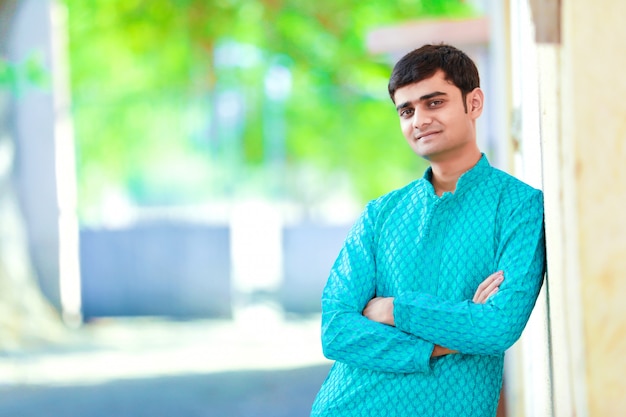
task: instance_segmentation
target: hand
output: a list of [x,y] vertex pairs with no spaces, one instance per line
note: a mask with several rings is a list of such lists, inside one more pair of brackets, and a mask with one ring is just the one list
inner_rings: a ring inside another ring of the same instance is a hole
[[[473,298],[473,302],[477,304],[483,304],[493,295],[497,292],[504,278],[503,271],[498,271],[487,277],[478,287]],[[458,352],[436,344],[430,357],[436,357],[458,353]]]
[[500,285],[503,281],[504,277],[503,275],[503,271],[497,271],[485,279],[478,287],[475,293],[473,298],[473,302],[477,304],[483,304],[493,295],[498,291]]
[[395,325],[394,316],[393,311],[394,313],[393,297],[376,297],[369,301],[362,313],[364,316],[373,321],[393,326]]
[[439,345],[435,345],[433,350],[431,354],[431,358],[433,357],[437,357],[446,355],[451,354],[455,354],[459,352],[444,347]]

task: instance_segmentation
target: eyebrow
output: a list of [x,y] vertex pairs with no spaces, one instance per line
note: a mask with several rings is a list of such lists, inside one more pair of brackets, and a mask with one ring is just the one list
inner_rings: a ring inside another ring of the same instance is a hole
[[[425,101],[438,96],[447,95],[447,93],[438,91],[436,91],[422,96],[417,100],[418,102]],[[409,101],[406,102],[402,103],[396,107],[397,111],[398,111],[411,105],[413,103]]]

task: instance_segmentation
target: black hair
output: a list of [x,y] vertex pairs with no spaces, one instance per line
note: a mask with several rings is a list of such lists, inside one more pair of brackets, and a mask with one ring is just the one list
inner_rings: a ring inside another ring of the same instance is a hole
[[391,99],[395,102],[394,97],[396,90],[403,87],[431,77],[440,69],[445,73],[445,79],[451,82],[461,90],[464,106],[466,106],[465,99],[468,93],[481,86],[478,70],[474,62],[462,51],[452,46],[444,44],[427,44],[410,52],[400,59],[395,65],[389,80],[388,89]]

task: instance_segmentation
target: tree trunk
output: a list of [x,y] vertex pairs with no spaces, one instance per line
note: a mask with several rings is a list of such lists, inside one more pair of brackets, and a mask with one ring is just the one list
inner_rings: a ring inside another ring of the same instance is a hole
[[[14,153],[17,148],[15,136],[12,131],[12,102],[16,99],[12,96],[10,85],[0,84],[0,352],[38,346],[44,343],[59,342],[64,339],[65,329],[58,313],[43,296],[37,283],[29,253],[25,222],[20,211],[18,198],[14,186],[13,176]],[[11,35],[11,26],[18,4],[18,0],[0,0],[0,61],[7,53],[7,40]]]

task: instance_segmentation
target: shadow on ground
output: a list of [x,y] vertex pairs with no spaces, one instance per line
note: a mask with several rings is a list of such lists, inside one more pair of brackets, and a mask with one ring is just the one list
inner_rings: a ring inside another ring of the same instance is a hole
[[137,379],[128,379],[90,385],[68,386],[0,386],[0,417],[40,417],[44,416],[65,417],[307,417],[316,394],[328,371],[330,365],[325,365],[288,370],[260,371],[243,371]]

